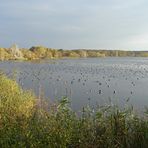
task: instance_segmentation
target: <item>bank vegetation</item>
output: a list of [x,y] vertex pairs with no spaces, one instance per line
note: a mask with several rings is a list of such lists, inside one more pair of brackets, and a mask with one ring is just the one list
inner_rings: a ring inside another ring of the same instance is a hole
[[92,49],[77,49],[73,50],[57,49],[49,48],[41,46],[34,46],[28,49],[24,48],[20,48],[15,44],[9,48],[0,48],[0,60],[18,60],[18,59],[23,60],[27,60],[46,59],[50,59],[69,58],[85,58],[104,57],[148,57],[148,51],[133,51],[115,50],[104,50],[100,49],[96,50]]
[[126,107],[122,109],[115,105],[101,106],[95,109],[88,106],[84,107],[80,113],[79,111],[79,115],[75,112],[69,107],[69,101],[65,96],[58,102],[47,103],[43,98],[38,99],[32,92],[22,90],[14,80],[11,80],[2,74],[0,74],[0,147],[3,148],[27,148],[25,147],[34,148],[44,148],[48,147],[55,148],[146,148],[148,144],[148,111],[145,110],[145,113],[141,116],[136,115],[133,109]]

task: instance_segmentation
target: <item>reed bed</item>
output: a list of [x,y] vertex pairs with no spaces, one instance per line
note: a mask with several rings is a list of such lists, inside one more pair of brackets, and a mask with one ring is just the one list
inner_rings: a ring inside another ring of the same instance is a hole
[[95,109],[95,110],[88,106],[83,108],[79,115],[75,112],[69,107],[69,98],[63,97],[59,102],[53,103],[47,103],[43,99],[39,99],[31,92],[22,90],[14,80],[11,80],[2,74],[0,74],[0,147],[3,148],[21,148],[25,147],[32,148],[72,148],[146,148],[148,144],[148,111],[145,111],[142,116],[139,116],[134,113],[133,108],[128,108],[126,107],[122,109],[115,105],[111,105],[99,107]]

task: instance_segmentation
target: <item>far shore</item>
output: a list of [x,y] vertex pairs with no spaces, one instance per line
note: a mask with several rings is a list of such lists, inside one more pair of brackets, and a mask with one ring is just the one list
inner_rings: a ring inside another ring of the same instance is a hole
[[9,48],[0,48],[0,61],[11,60],[32,60],[51,59],[51,60],[58,59],[69,59],[88,58],[95,58],[114,57],[148,57],[148,51],[131,51],[119,50],[115,50],[93,49],[76,49],[72,50],[58,49],[51,48],[40,46],[34,46],[28,49],[24,48],[20,48],[15,44]]

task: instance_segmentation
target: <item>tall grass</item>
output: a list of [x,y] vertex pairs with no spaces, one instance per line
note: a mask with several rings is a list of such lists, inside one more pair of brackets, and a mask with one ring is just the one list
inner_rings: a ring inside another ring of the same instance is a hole
[[0,75],[0,147],[5,148],[13,147],[16,148],[30,147],[35,148],[47,148],[45,147],[54,148],[84,148],[146,148],[148,144],[148,123],[146,113],[144,117],[139,117],[134,114],[132,109],[126,108],[122,110],[116,106],[110,106],[98,107],[95,111],[89,107],[83,108],[81,114],[79,116],[69,108],[69,102],[67,98],[63,98],[59,103],[55,103],[47,104],[43,101],[36,99],[34,95],[31,92],[23,91],[18,85],[15,81],[9,79],[3,75]]

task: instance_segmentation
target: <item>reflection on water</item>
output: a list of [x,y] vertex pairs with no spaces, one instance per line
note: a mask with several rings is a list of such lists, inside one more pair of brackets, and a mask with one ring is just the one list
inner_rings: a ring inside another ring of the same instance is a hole
[[35,91],[36,95],[44,95],[49,100],[58,99],[62,96],[68,96],[71,100],[72,106],[75,110],[79,109],[89,103],[93,106],[97,104],[102,105],[110,102],[117,103],[121,105],[125,104],[129,99],[128,104],[133,104],[136,108],[140,109],[148,105],[148,58],[105,58],[93,59],[89,58],[87,59],[76,59],[54,60],[50,60],[34,62],[22,62],[14,61],[0,62],[0,70],[4,71],[9,76],[15,73],[17,82],[25,89],[30,89]]

